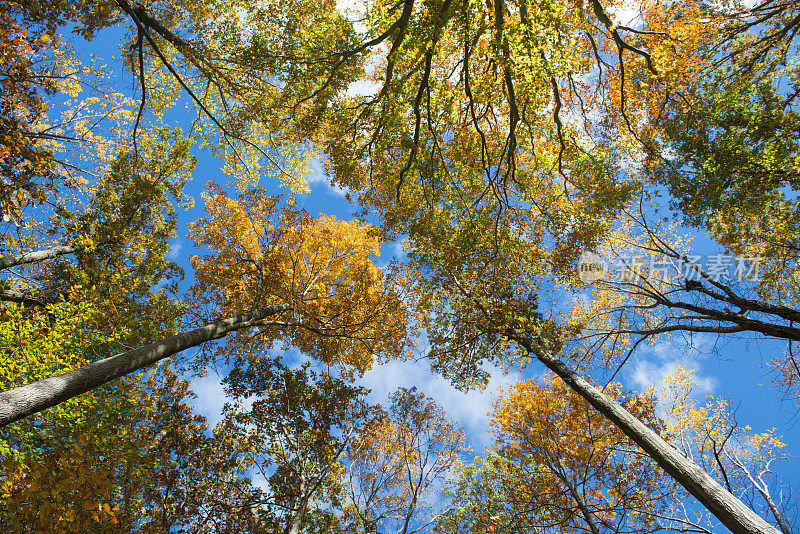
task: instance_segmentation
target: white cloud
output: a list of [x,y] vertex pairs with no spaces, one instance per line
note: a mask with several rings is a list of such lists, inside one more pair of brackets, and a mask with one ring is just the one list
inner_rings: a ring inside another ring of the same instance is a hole
[[693,386],[691,398],[697,401],[715,392],[718,382],[714,376],[702,374],[702,357],[712,340],[696,336],[691,345],[676,339],[655,344],[648,350],[644,351],[634,364],[629,373],[629,380],[638,388],[643,390],[653,386],[657,393],[661,392],[666,377],[674,373],[680,365],[685,369],[695,371],[692,375]]
[[407,256],[407,245],[408,247],[407,239],[403,238],[396,241],[392,244],[392,251],[395,258],[402,259]]
[[336,0],[336,9],[349,20],[354,22],[353,27],[358,32],[364,32],[367,28],[363,21],[368,3],[355,0]]
[[[357,384],[370,389],[368,402],[388,405],[388,396],[401,387],[415,387],[438,404],[446,413],[448,418],[465,428],[467,444],[479,453],[490,444],[489,427],[489,414],[496,400],[507,393],[510,387],[523,379],[517,371],[505,375],[501,369],[491,366],[485,367],[491,374],[491,378],[486,388],[481,391],[474,390],[464,393],[452,386],[448,380],[430,370],[430,361],[422,357],[419,361],[410,360],[404,361],[394,360],[376,365],[361,378],[356,380]],[[271,356],[282,357],[285,364],[297,367],[308,361],[313,368],[323,369],[327,366],[301,353],[293,347],[288,350],[276,349],[270,351]],[[426,354],[429,349],[427,340],[423,337],[416,340],[420,346],[419,354]]]
[[176,261],[179,257],[182,249],[182,243],[177,240],[172,242],[166,255],[167,259],[172,261]]
[[212,428],[222,419],[222,409],[224,405],[229,399],[225,394],[221,379],[217,374],[210,374],[205,376],[200,377],[190,380],[190,387],[198,397],[189,401],[196,412],[206,417],[209,427]]
[[308,177],[308,183],[310,187],[320,184],[326,187],[329,193],[343,198],[350,191],[348,188],[332,185],[330,179],[326,174],[320,159],[316,158],[310,161],[309,166],[312,172]]
[[346,92],[347,96],[371,96],[376,94],[382,87],[376,82],[365,80],[358,80],[348,85]]
[[359,17],[363,16],[365,10],[366,4],[355,0],[336,0],[336,8],[339,12],[350,15]]
[[246,474],[250,479],[254,487],[259,488],[265,492],[269,493],[271,489],[269,482],[266,476],[259,470],[251,469]]
[[613,10],[612,16],[617,24],[619,24],[635,28],[642,26],[643,21],[641,14],[641,3],[627,0]]
[[[368,402],[388,405],[388,396],[401,387],[415,387],[438,404],[452,421],[465,429],[467,444],[478,454],[491,443],[489,428],[489,415],[496,400],[505,395],[510,387],[523,379],[519,373],[513,372],[506,374],[498,368],[491,366],[485,368],[492,374],[488,385],[483,391],[473,390],[465,393],[458,390],[447,380],[430,370],[427,358],[419,361],[391,361],[377,365],[357,380],[357,384],[371,389]],[[214,373],[192,379],[190,384],[197,397],[190,402],[196,412],[206,417],[209,427],[213,428],[222,418],[222,410],[225,403],[232,400],[225,395],[221,377]],[[300,353],[294,348],[287,350],[277,348],[269,351],[270,356],[282,357],[285,364],[296,368],[306,362],[310,362],[313,368],[323,369],[325,365]],[[244,402],[246,408],[256,399],[252,398]],[[422,340],[418,340],[423,345],[427,344]]]
[[[658,362],[642,361],[638,362],[633,371],[632,376],[634,383],[642,389],[645,389],[652,386],[659,390],[664,384],[665,378],[678,370],[679,366],[687,367],[683,361],[676,360]],[[692,377],[694,385],[693,390],[693,394],[699,397],[704,397],[714,392],[717,385],[717,380],[713,377],[699,374],[699,369],[695,368]],[[691,369],[691,365],[687,368]]]
[[377,366],[365,374],[361,383],[372,390],[369,398],[370,402],[384,402],[389,394],[401,387],[409,387],[414,386],[444,409],[449,418],[465,428],[467,441],[476,451],[480,451],[490,444],[489,427],[489,414],[495,401],[506,393],[510,386],[522,379],[518,373],[503,374],[498,368],[490,369],[492,377],[486,389],[482,391],[472,391],[465,393],[456,389],[445,379],[431,371],[427,359],[420,362],[412,361],[393,361]]

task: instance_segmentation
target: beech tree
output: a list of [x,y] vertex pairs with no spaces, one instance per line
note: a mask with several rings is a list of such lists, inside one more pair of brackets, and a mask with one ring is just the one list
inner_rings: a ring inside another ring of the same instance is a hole
[[373,262],[379,251],[379,240],[374,236],[370,226],[357,221],[347,222],[328,216],[313,219],[305,213],[290,206],[280,207],[276,196],[267,195],[263,188],[249,190],[234,200],[223,194],[212,184],[206,196],[207,217],[192,224],[189,237],[194,243],[208,245],[215,253],[211,255],[192,258],[197,281],[193,288],[196,309],[226,316],[242,310],[281,306],[288,312],[271,320],[261,320],[258,337],[248,334],[244,340],[234,339],[223,348],[226,360],[239,364],[245,360],[248,346],[281,343],[297,347],[304,354],[327,363],[340,363],[362,372],[372,367],[373,358],[402,357],[405,341],[405,311],[394,290]]
[[735,493],[772,522],[785,534],[791,531],[789,513],[783,498],[785,484],[770,468],[777,463],[790,460],[782,449],[786,446],[773,428],[768,432],[754,433],[749,425],[742,425],[737,421],[735,409],[727,398],[709,396],[704,399],[696,400],[692,398],[692,373],[680,367],[677,371],[666,378],[660,398],[665,411],[668,439],[688,457],[692,458],[731,491]]
[[162,532],[166,530],[182,531],[183,526],[202,522],[208,510],[229,503],[228,493],[234,482],[246,486],[229,451],[225,451],[220,442],[205,435],[203,418],[193,414],[187,401],[191,395],[187,383],[163,367],[146,376],[122,380],[46,412],[36,420],[27,419],[4,428],[2,434],[4,448],[2,466],[4,480],[0,494],[0,524],[9,532],[36,532],[47,528],[65,532]]
[[[497,453],[513,464],[520,492],[542,510],[538,515],[542,530],[558,526],[560,530],[585,529],[592,533],[654,531],[669,521],[670,500],[676,491],[674,484],[647,456],[638,454],[636,448],[619,429],[615,427],[557,378],[545,376],[541,385],[531,382],[520,383],[496,406],[492,422],[495,429]],[[653,399],[645,395],[626,395],[610,387],[606,391],[638,418],[656,431],[660,430]],[[685,527],[701,530],[702,526],[691,524],[687,519]]]
[[[235,340],[219,349],[222,357],[239,364],[246,361],[249,346],[280,341],[297,346],[302,352],[328,363],[340,362],[360,371],[370,368],[374,355],[397,356],[402,354],[405,331],[405,316],[399,301],[383,283],[382,275],[370,260],[377,251],[377,240],[369,238],[366,227],[325,218],[315,221],[291,211],[275,216],[276,199],[266,197],[262,191],[251,191],[247,200],[231,201],[219,193],[209,197],[207,206],[210,218],[198,222],[193,237],[214,246],[218,254],[195,261],[199,282],[195,287],[198,309],[203,312],[203,304],[211,305],[212,321],[205,326],[87,364],[71,371],[0,393],[0,422],[6,424],[61,402],[187,349],[225,336],[232,332],[257,326],[257,335]],[[193,364],[200,369],[208,360],[200,358]]]
[[[703,473],[671,454],[669,446],[576,374],[557,355],[570,328],[541,318],[532,305],[548,271],[558,277],[581,250],[593,247],[629,200],[637,184],[626,181],[637,167],[622,170],[609,163],[611,155],[630,154],[631,147],[658,148],[660,114],[683,113],[684,106],[670,97],[699,77],[715,38],[713,27],[723,33],[730,19],[725,12],[703,14],[702,7],[684,6],[680,23],[662,14],[676,13],[672,5],[651,19],[636,39],[641,48],[630,50],[606,14],[609,43],[618,49],[620,61],[606,65],[620,83],[613,106],[596,110],[601,117],[617,114],[615,137],[605,136],[596,151],[586,148],[600,127],[572,137],[577,157],[562,145],[559,112],[563,103],[555,81],[549,96],[556,112],[548,130],[541,120],[521,120],[515,96],[523,93],[513,74],[522,71],[539,81],[530,62],[511,55],[512,39],[505,45],[507,19],[524,26],[527,7],[506,11],[499,1],[481,23],[452,26],[465,33],[449,32],[456,13],[464,13],[465,20],[482,20],[457,4],[441,3],[439,13],[409,3],[394,7],[396,17],[379,17],[374,40],[362,42],[368,47],[394,37],[373,94],[340,99],[342,113],[332,120],[338,136],[323,139],[329,152],[330,170],[339,182],[363,191],[362,201],[385,210],[388,228],[408,233],[430,291],[421,299],[439,314],[429,322],[440,327],[441,342],[434,352],[458,370],[475,371],[475,359],[490,357],[503,347],[504,338],[518,343],[522,350],[507,357],[509,361],[536,357],[624,428],[629,435],[735,531],[770,529]],[[502,94],[480,101],[472,97],[469,66],[470,31],[474,31],[476,44],[486,34],[486,48],[499,59],[486,70],[504,81]],[[642,101],[627,97],[626,84],[645,79],[654,92],[639,91]],[[394,122],[382,119],[394,105],[413,111]],[[553,35],[566,38],[573,29],[557,16]],[[407,30],[427,17],[433,30],[428,34]],[[465,55],[444,54],[452,34]],[[675,39],[668,53],[649,38]],[[346,52],[332,60],[332,73],[349,59]],[[525,146],[516,135],[517,124],[528,135]],[[638,67],[625,63],[625,51],[630,52]],[[601,5],[593,14],[602,22],[604,17]],[[541,269],[524,272],[537,259]],[[597,62],[601,70],[605,57],[598,51]],[[464,93],[464,106],[453,97]],[[529,156],[525,166],[514,159]],[[353,115],[352,108],[365,110],[362,115]],[[722,495],[727,504],[711,502]],[[614,143],[623,138],[634,144]],[[462,139],[475,139],[471,146]],[[729,505],[738,509],[729,515]]]
[[[448,488],[455,505],[437,521],[439,530],[446,532],[586,531],[593,532],[715,532],[715,519],[706,511],[693,506],[688,495],[630,440],[559,379],[550,375],[540,380],[518,383],[496,406],[492,416],[494,452],[462,467],[460,475]],[[661,391],[651,389],[641,394],[624,394],[616,384],[604,389],[707,471],[726,487],[787,533],[789,526],[779,500],[783,494],[780,484],[768,477],[769,465],[782,460],[782,443],[773,433],[751,434],[749,427],[738,426],[724,397],[693,400],[691,374],[682,368],[667,378]],[[759,481],[752,472],[762,473]]]

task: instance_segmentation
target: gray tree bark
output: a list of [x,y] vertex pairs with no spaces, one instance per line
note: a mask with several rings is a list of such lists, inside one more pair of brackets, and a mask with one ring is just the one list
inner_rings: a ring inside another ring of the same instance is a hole
[[23,304],[29,306],[44,306],[58,302],[59,299],[58,295],[54,296],[46,296],[35,295],[15,290],[4,290],[0,290],[0,301],[14,302]]
[[64,255],[76,252],[84,248],[84,245],[64,245],[17,255],[9,254],[0,257],[0,269],[38,262]]
[[621,405],[600,391],[576,373],[563,362],[545,351],[529,338],[521,337],[515,332],[509,332],[508,336],[516,341],[530,353],[561,378],[597,410],[619,428],[714,515],[734,534],[780,534],[780,532],[724,488],[707,473],[630,413]]
[[96,388],[106,383],[143,368],[165,358],[208,341],[221,338],[231,332],[252,326],[264,319],[290,309],[289,304],[281,304],[255,310],[209,324],[191,331],[178,334],[157,342],[112,356],[86,365],[58,376],[51,377],[11,390],[0,393],[0,427],[4,426],[41,411]]

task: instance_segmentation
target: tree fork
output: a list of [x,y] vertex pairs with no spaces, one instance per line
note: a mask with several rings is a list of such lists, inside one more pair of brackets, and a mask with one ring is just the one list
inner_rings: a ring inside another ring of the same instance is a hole
[[638,445],[672,477],[696,498],[729,529],[735,534],[780,534],[779,530],[768,523],[732,494],[725,489],[707,473],[630,413],[621,405],[606,395],[580,376],[562,361],[548,354],[528,338],[521,337],[515,332],[508,332],[508,337],[514,340],[560,377],[599,412],[613,423]]
[[41,411],[96,388],[111,381],[136,371],[189,348],[200,345],[205,342],[221,338],[234,331],[256,325],[265,318],[290,309],[289,304],[281,304],[259,309],[211,323],[191,331],[181,333],[136,349],[117,354],[108,358],[87,364],[79,368],[60,375],[43,379],[12,390],[0,392],[0,427],[4,426]]

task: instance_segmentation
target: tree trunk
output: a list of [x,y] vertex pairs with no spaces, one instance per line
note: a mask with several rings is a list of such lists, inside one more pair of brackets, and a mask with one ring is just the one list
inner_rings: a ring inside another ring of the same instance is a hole
[[63,245],[23,254],[16,255],[10,254],[0,257],[0,269],[38,262],[64,255],[76,252],[84,248],[84,245]]
[[300,508],[293,514],[291,516],[287,526],[285,529],[285,534],[300,534],[301,530],[302,522],[304,518],[306,512],[307,504],[307,500],[304,500],[301,504]]
[[592,514],[584,502],[581,496],[578,492],[576,488],[560,470],[558,470],[548,461],[545,465],[551,470],[553,474],[565,484],[588,526],[590,530],[593,534],[600,534],[600,531]]
[[514,332],[509,335],[547,367],[558,375],[573,389],[635,442],[671,476],[696,498],[734,534],[780,534],[778,530],[763,519],[718,483],[707,473],[626,410],[623,406],[604,394],[572,370],[562,361],[548,354],[528,338],[522,338]]
[[165,358],[208,341],[221,338],[231,332],[252,326],[265,318],[286,311],[291,307],[287,304],[280,304],[252,311],[209,324],[191,331],[181,333],[160,341],[101,360],[87,364],[81,367],[58,376],[46,378],[18,388],[0,393],[0,427],[4,426],[96,388],[108,382],[143,368]]
[[53,304],[59,301],[59,296],[52,297],[54,296],[44,297],[14,290],[0,290],[0,301],[21,303],[27,306],[39,306],[43,307],[49,304]]
[[307,493],[306,488],[306,480],[305,476],[301,471],[298,493],[300,501],[295,512],[294,507],[290,508],[290,517],[284,530],[284,534],[300,534],[300,530],[302,525],[303,520],[307,511],[308,504],[312,492]]

